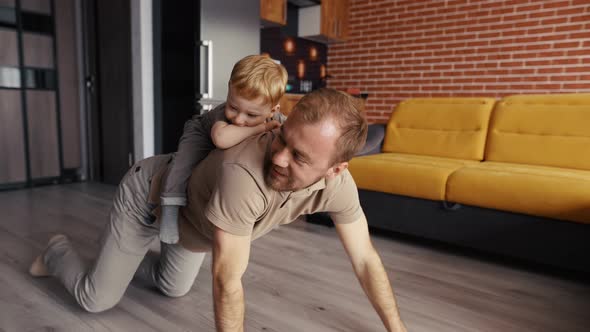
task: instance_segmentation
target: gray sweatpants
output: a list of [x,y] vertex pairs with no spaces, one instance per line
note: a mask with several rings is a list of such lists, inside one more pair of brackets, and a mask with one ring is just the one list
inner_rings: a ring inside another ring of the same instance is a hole
[[74,297],[81,307],[90,312],[100,312],[113,307],[119,302],[134,275],[150,283],[168,296],[175,297],[185,295],[192,287],[206,253],[194,253],[177,244],[171,245],[162,243],[160,256],[146,255],[152,242],[158,239],[159,223],[154,222],[155,218],[151,213],[152,205],[148,203],[149,188],[152,176],[172,159],[170,155],[161,155],[142,160],[135,164],[122,179],[115,195],[113,207],[110,214],[110,221],[106,226],[102,236],[100,253],[91,267],[87,267],[68,241],[61,240],[51,244],[45,252],[43,258],[51,275],[57,277]]

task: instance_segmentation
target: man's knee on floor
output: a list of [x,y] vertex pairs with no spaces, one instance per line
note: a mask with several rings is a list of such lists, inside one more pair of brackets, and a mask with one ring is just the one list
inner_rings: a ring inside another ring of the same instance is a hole
[[165,295],[169,297],[181,297],[187,294],[190,290],[191,286],[182,286],[174,285],[176,286],[159,284],[158,287],[161,292]]
[[83,299],[78,301],[81,307],[86,311],[92,313],[98,313],[103,312],[112,308],[120,302],[120,298],[104,298],[100,299],[94,298],[92,299]]

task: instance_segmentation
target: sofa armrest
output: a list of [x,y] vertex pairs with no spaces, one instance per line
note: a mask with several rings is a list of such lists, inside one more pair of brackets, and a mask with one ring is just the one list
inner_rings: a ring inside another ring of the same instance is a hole
[[386,124],[370,124],[368,127],[368,132],[365,146],[354,156],[360,156],[367,155],[376,154],[380,153],[383,143],[385,132]]

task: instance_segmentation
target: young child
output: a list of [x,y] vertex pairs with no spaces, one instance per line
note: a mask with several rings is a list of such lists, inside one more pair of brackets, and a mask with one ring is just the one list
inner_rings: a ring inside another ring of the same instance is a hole
[[178,150],[163,184],[163,190],[161,194],[161,205],[162,209],[160,231],[160,240],[166,243],[173,244],[179,241],[178,226],[178,217],[179,207],[187,205],[186,192],[187,182],[195,165],[205,158],[209,152],[215,148],[226,149],[239,143],[246,138],[278,127],[287,118],[278,112],[280,108],[279,101],[285,91],[287,80],[287,73],[284,67],[265,56],[251,55],[240,60],[234,65],[228,85],[227,101],[206,114],[195,116],[185,124],[183,134],[180,140]]

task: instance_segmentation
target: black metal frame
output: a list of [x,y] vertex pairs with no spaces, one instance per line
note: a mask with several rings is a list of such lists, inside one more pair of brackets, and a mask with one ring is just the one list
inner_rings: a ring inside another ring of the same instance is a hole
[[25,83],[24,66],[23,34],[21,8],[20,0],[15,0],[15,4],[17,28],[17,36],[19,65],[21,84],[20,88],[21,96],[21,107],[23,123],[23,131],[25,152],[26,168],[26,185],[31,186],[30,154],[29,147],[28,120]]
[[53,57],[55,76],[55,83],[56,87],[55,91],[56,95],[56,116],[58,136],[58,150],[59,158],[60,176],[60,180],[63,176],[63,152],[62,139],[61,116],[61,108],[60,93],[59,84],[60,80],[59,76],[58,56],[57,51],[57,42],[56,19],[55,4],[54,0],[50,0],[51,8],[51,15],[53,19]]
[[[21,108],[23,129],[24,149],[26,173],[26,181],[20,182],[0,183],[0,191],[5,190],[19,189],[39,185],[52,184],[76,181],[79,181],[79,169],[64,169],[63,164],[63,149],[61,119],[61,109],[57,47],[56,17],[55,4],[54,0],[50,0],[50,15],[52,23],[52,30],[50,34],[53,39],[53,70],[55,74],[55,89],[33,88],[27,88],[25,71],[28,69],[40,69],[38,68],[24,66],[23,29],[23,20],[22,15],[21,0],[15,0],[16,31],[17,35],[18,55],[18,68],[20,72],[20,88],[4,87],[0,87],[0,89],[11,90],[20,90],[21,94]],[[31,175],[29,139],[28,116],[29,118],[26,96],[27,90],[50,90],[55,92],[56,109],[57,135],[60,174],[56,177],[49,177],[32,179]],[[38,32],[30,32],[34,33],[42,34]]]

